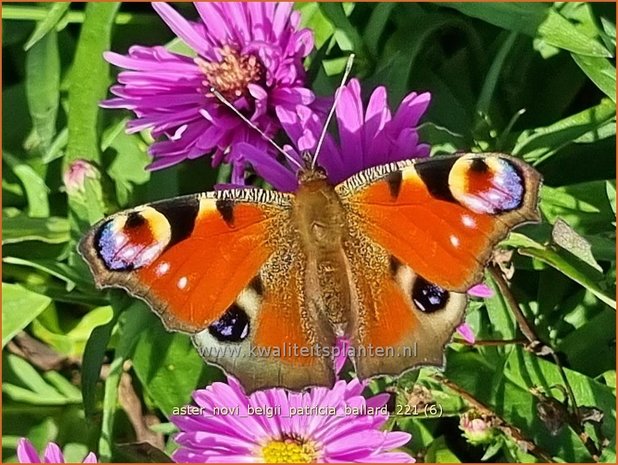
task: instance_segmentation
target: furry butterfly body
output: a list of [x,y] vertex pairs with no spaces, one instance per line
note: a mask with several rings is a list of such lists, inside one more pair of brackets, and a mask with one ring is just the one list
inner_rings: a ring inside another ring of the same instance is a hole
[[525,163],[502,154],[468,154],[387,164],[360,172],[337,186],[330,185],[321,169],[302,172],[295,195],[259,189],[231,189],[158,202],[113,215],[101,221],[81,240],[80,249],[100,287],[120,287],[147,302],[169,329],[189,333],[202,356],[238,378],[248,391],[274,386],[298,389],[311,385],[331,386],[335,378],[331,353],[338,337],[349,338],[356,370],[361,379],[382,374],[395,375],[421,365],[442,365],[444,347],[464,317],[467,290],[482,279],[483,270],[494,246],[514,227],[524,222],[538,220],[537,205],[540,175]]

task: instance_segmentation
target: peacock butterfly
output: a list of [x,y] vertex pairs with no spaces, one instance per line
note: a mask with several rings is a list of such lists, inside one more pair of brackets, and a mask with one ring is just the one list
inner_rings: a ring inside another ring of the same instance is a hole
[[167,329],[188,333],[204,358],[238,378],[248,391],[274,386],[298,390],[310,385],[333,386],[335,376],[332,359],[321,355],[319,349],[332,347],[340,335],[349,338],[359,378],[397,374],[422,365],[443,365],[443,349],[464,317],[467,290],[482,279],[483,270],[494,246],[518,224],[538,220],[537,202],[541,176],[532,167],[506,154],[467,154],[392,163],[367,169],[333,187],[321,168],[306,168],[299,173],[299,189],[294,195],[261,189],[229,189],[159,201],[112,215],[95,225],[82,240],[78,249],[89,265],[98,287],[118,287],[143,300],[160,316]]

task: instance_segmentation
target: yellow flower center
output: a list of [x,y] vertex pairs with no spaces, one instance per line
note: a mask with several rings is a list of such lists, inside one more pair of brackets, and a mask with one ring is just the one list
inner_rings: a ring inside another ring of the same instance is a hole
[[294,439],[286,439],[282,440],[273,440],[262,447],[262,454],[265,463],[311,463],[316,461],[317,457],[317,451],[315,447],[312,443]]
[[255,55],[242,55],[236,50],[226,45],[220,50],[222,57],[222,61],[218,62],[209,62],[199,57],[194,60],[201,72],[205,75],[206,80],[203,84],[208,88],[212,86],[222,94],[229,100],[233,100],[241,96],[246,93],[248,84],[257,82],[261,79],[263,72],[263,66]]

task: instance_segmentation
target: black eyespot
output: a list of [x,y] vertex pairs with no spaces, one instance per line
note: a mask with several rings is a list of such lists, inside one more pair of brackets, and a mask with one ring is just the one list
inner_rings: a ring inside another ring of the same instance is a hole
[[431,313],[443,309],[446,305],[449,299],[449,292],[442,288],[418,276],[414,284],[412,291],[412,299],[418,309],[425,313]]
[[128,215],[125,222],[124,227],[129,229],[136,228],[137,228],[145,224],[146,222],[145,218],[139,213],[137,212],[132,212],[128,214]]
[[208,328],[209,333],[219,341],[222,342],[240,342],[247,338],[249,334],[249,318],[245,311],[236,304],[232,304],[220,319],[211,324]]
[[474,158],[470,166],[470,170],[477,173],[486,173],[488,170],[488,166],[484,160],[480,158]]

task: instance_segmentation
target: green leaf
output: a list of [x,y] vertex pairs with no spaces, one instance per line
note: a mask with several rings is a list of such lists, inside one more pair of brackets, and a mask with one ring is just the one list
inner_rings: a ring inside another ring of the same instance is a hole
[[490,106],[499,78],[501,72],[504,66],[507,57],[517,39],[517,33],[512,32],[506,36],[493,60],[485,79],[476,106],[476,111],[483,114],[488,114]]
[[614,229],[612,225],[615,221],[615,215],[610,201],[607,196],[607,181],[595,181],[553,188],[544,185],[540,194],[541,199],[540,208],[549,223],[555,223],[558,219],[562,219],[581,234],[590,234],[606,232]]
[[18,284],[9,284],[2,282],[2,347],[4,347],[12,338],[29,324],[42,312],[48,307],[51,302],[49,297],[32,292]]
[[[536,400],[529,390],[534,384],[544,386],[561,383],[557,369],[554,365],[523,352],[518,345],[510,351],[506,361],[497,366],[488,363],[480,354],[470,351],[455,352],[449,349],[446,377],[471,394],[508,423],[520,429],[523,435],[553,456],[557,456],[566,461],[591,461],[590,455],[575,433],[568,428],[563,428],[558,436],[552,436],[542,423],[536,411]],[[541,377],[546,373],[551,373],[553,383],[539,382],[537,372]],[[517,365],[519,357],[526,357],[526,366]],[[567,375],[571,380],[573,376],[583,376],[576,372],[568,371]],[[576,395],[578,402],[586,403],[586,399]],[[543,371],[538,367],[540,363],[543,367]]]
[[424,458],[427,463],[461,463],[461,460],[449,449],[444,437],[440,436],[433,441],[429,446],[427,450],[425,458]]
[[371,55],[375,57],[379,54],[379,43],[386,28],[391,15],[397,4],[393,2],[380,2],[375,5],[363,34],[363,39]]
[[60,76],[60,61],[57,35],[55,31],[51,31],[29,49],[26,55],[26,90],[28,105],[35,132],[38,138],[40,152],[45,153],[49,148],[56,132],[56,120],[59,106]]
[[33,322],[32,331],[35,336],[55,349],[59,352],[71,357],[81,357],[85,349],[86,344],[90,335],[94,328],[106,323],[112,318],[112,310],[110,306],[101,306],[93,309],[83,316],[70,330],[66,331],[62,328],[57,328],[55,324],[51,324],[43,319],[40,319]]
[[[204,385],[208,380],[212,381],[212,372],[201,358],[186,335],[166,331],[156,316],[148,314],[149,322],[139,334],[133,357],[133,367],[140,381],[157,406],[162,410],[165,415],[169,416],[174,408],[187,404],[191,399],[191,394],[194,389]],[[151,355],[157,353],[156,358]]]
[[99,102],[106,96],[109,79],[109,66],[103,58],[103,52],[110,50],[111,34],[114,18],[119,7],[119,2],[87,3],[85,13],[85,18],[81,31],[70,78],[71,83],[69,93],[68,128],[69,132],[67,150],[65,161],[65,168],[71,162],[80,158],[89,160],[100,161],[97,127],[99,110]]
[[[3,365],[3,375],[5,375],[4,370],[8,372],[3,378],[2,391],[13,400],[39,406],[48,405],[59,405],[76,404],[81,402],[81,397],[78,390],[69,388],[66,381],[62,382],[57,378],[62,376],[56,373],[50,376],[52,383],[48,382],[38,371],[22,358],[11,354],[6,354]],[[59,390],[56,386],[60,386]]]
[[55,261],[47,260],[28,260],[16,257],[6,257],[1,260],[5,263],[14,265],[30,267],[37,270],[42,271],[63,281],[66,283],[66,291],[69,292],[75,288],[75,280],[71,278],[72,271],[66,264]]
[[582,55],[572,54],[573,59],[589,78],[594,82],[597,87],[615,103],[616,101],[616,69],[607,58],[594,57]]
[[295,3],[295,7],[301,12],[301,27],[306,28],[310,28],[313,32],[316,48],[319,49],[326,48],[326,44],[335,32],[335,28],[331,22],[329,21],[320,8],[318,2],[301,2]]
[[96,412],[96,387],[99,380],[105,354],[113,329],[118,321],[119,312],[113,312],[111,319],[106,323],[96,327],[92,331],[84,349],[81,377],[82,394],[85,414],[88,417],[92,417]]
[[550,249],[529,239],[530,246],[521,248],[518,250],[520,254],[535,258],[553,267],[592,292],[598,298],[606,304],[615,309],[616,307],[616,301],[599,285],[603,278],[602,274],[569,253],[563,251]]
[[22,183],[28,202],[28,206],[29,216],[34,217],[41,218],[49,216],[48,188],[44,181],[32,167],[13,155],[9,152],[5,150],[2,155],[3,159],[12,170]]
[[318,2],[319,8],[326,17],[333,25],[336,31],[335,35],[340,47],[344,50],[351,50],[358,54],[360,59],[366,55],[365,46],[362,38],[359,32],[349,19],[342,3],[335,2],[329,3]]
[[117,134],[109,146],[117,152],[117,154],[113,161],[109,166],[108,173],[116,184],[116,191],[118,202],[121,206],[128,205],[131,193],[136,185],[145,184],[150,178],[150,174],[146,167],[151,163],[152,159],[147,153],[147,147],[139,137],[122,132]]
[[25,50],[28,50],[38,42],[51,31],[56,27],[69,8],[71,3],[69,2],[56,2],[51,4],[47,16],[42,20],[37,22],[36,27],[24,47]]
[[531,37],[543,39],[547,44],[579,54],[601,57],[611,57],[610,52],[599,42],[587,36],[580,31],[550,5],[545,4],[523,2],[525,3],[441,3],[441,5],[456,9],[469,16],[475,17],[508,30],[525,34]]
[[70,239],[69,232],[69,224],[66,218],[53,217],[45,218],[31,218],[23,214],[17,216],[9,217],[3,215],[2,244],[8,244],[34,240],[49,243],[61,243],[66,242]]
[[616,361],[615,340],[616,336],[615,323],[616,314],[612,311],[605,309],[575,330],[566,335],[559,343],[558,349],[566,355],[571,367],[577,367],[579,371],[589,376],[593,376],[609,367],[615,367]]
[[598,139],[595,135],[607,122],[613,121],[615,133],[615,122],[616,106],[611,100],[605,99],[600,104],[559,121],[549,126],[525,131],[520,135],[511,153],[523,156],[524,160],[537,164],[557,153],[560,149],[582,137],[589,134]]

